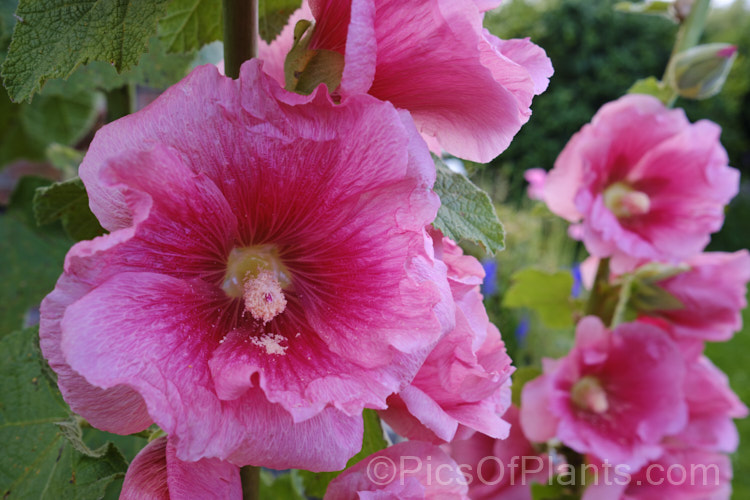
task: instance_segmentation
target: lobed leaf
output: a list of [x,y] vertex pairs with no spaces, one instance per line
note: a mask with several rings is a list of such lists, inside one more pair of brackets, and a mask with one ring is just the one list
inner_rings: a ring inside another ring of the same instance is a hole
[[34,319],[35,309],[47,293],[52,290],[61,272],[65,255],[73,242],[66,237],[60,226],[53,226],[42,229],[36,227],[31,202],[34,193],[37,187],[48,185],[50,181],[25,176],[14,191],[9,208],[5,214],[0,215],[0,337],[23,327],[25,323]]
[[120,72],[136,64],[147,47],[148,39],[155,33],[157,22],[165,12],[168,0],[80,0],[72,3],[65,0],[21,0],[16,11],[17,21],[7,56],[2,68],[4,84],[12,100],[19,101],[27,99],[40,90],[45,81],[52,78],[67,78],[79,65],[94,61],[104,61],[110,63]]
[[109,484],[122,477],[127,469],[127,463],[115,446],[109,443],[97,450],[86,449],[91,453],[83,453],[70,443],[55,423],[69,421],[69,411],[47,370],[36,343],[38,336],[36,328],[15,331],[0,340],[0,439],[4,444],[4,453],[0,454],[0,494],[4,500],[35,498],[44,499],[75,498],[84,500],[102,498]]
[[494,207],[487,193],[479,188],[463,175],[451,171],[443,161],[433,155],[437,171],[437,177],[434,188],[441,200],[441,206],[433,223],[434,227],[442,231],[444,235],[457,242],[463,239],[475,242],[483,246],[488,253],[492,254],[504,249],[504,229],[498,218]]
[[65,232],[75,241],[91,239],[105,232],[90,209],[87,192],[80,178],[69,180],[38,188],[33,201],[33,207],[36,220],[39,225],[45,225],[61,219]]
[[159,38],[169,52],[188,52],[200,49],[204,45],[223,38],[223,31],[222,2],[218,0],[172,0],[167,7],[166,14],[159,22]]

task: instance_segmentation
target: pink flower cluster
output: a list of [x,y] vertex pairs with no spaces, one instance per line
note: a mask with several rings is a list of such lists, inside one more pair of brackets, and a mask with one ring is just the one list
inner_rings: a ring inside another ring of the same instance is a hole
[[[456,481],[451,488],[440,488],[416,474],[384,488],[385,496],[465,498],[467,489],[455,462],[436,446],[480,431],[494,438],[506,438],[510,426],[501,417],[510,404],[511,362],[497,328],[489,322],[479,289],[484,273],[479,262],[431,227],[441,201],[432,190],[436,174],[428,147],[441,148],[474,160],[489,160],[503,150],[530,114],[531,97],[545,90],[552,68],[543,51],[528,40],[498,40],[481,27],[483,12],[500,2],[464,0],[348,1],[306,2],[276,42],[261,47],[261,60],[245,62],[236,81],[210,66],[199,67],[146,108],[99,129],[80,168],[92,210],[109,234],[76,244],[67,255],[63,274],[41,308],[40,346],[70,407],[97,428],[120,434],[137,433],[156,423],[165,434],[144,448],[129,467],[122,498],[240,498],[239,466],[326,471],[342,469],[362,445],[363,408],[374,409],[404,437],[420,440],[389,448],[376,457],[396,457],[402,450],[439,461]],[[311,49],[340,52],[345,62],[340,86],[303,96],[283,89],[283,61],[291,46],[294,23],[304,17],[316,21]],[[367,460],[333,482],[327,498],[376,495],[381,486],[358,477]]]
[[[702,252],[711,234],[722,225],[724,206],[738,190],[738,172],[727,165],[727,157],[718,140],[719,128],[710,122],[689,123],[681,110],[669,110],[650,96],[629,95],[606,105],[567,145],[544,182],[543,200],[552,211],[582,226],[584,245],[602,265],[613,264],[607,285],[616,291],[630,285],[634,297],[626,306],[635,320],[607,328],[597,316],[585,316],[577,325],[574,347],[561,360],[544,359],[542,375],[524,385],[519,420],[526,440],[579,456],[596,472],[589,475],[583,499],[729,498],[732,472],[728,456],[739,446],[733,419],[745,417],[748,411],[729,387],[727,377],[702,354],[705,341],[727,341],[740,327],[750,273],[750,254],[745,250],[734,253]],[[606,479],[608,472],[622,472],[621,477]],[[644,298],[637,295],[644,289],[653,292]],[[590,293],[605,293],[600,286]],[[624,279],[630,271],[633,282]]]

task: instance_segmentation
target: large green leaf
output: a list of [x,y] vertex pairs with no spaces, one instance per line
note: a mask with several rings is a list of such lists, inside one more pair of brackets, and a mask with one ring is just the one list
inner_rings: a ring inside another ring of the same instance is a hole
[[222,39],[223,32],[222,19],[222,2],[218,0],[172,0],[168,6],[166,15],[159,21],[159,36],[169,52],[187,52],[199,49],[205,44]]
[[104,233],[103,229],[90,209],[87,192],[79,177],[68,181],[57,183],[37,189],[34,199],[34,210],[36,221],[40,226],[61,220],[66,233],[73,239],[77,241],[91,239]]
[[30,202],[36,188],[50,183],[42,179],[24,178],[14,192],[12,201],[7,213],[0,215],[0,337],[22,327],[27,312],[39,304],[46,294],[50,292],[62,271],[64,256],[73,242],[64,236],[60,227],[55,225],[42,229],[36,228]]
[[82,89],[51,89],[39,95],[30,103],[11,103],[4,92],[0,91],[0,168],[15,159],[44,160],[47,144],[54,143],[73,145],[91,130],[97,115],[97,94]]
[[504,248],[504,230],[488,195],[463,175],[450,170],[444,162],[437,157],[433,157],[437,170],[437,178],[434,189],[441,199],[441,206],[433,225],[447,236],[457,242],[463,239],[481,244],[488,253],[493,254]]
[[0,459],[0,493],[4,500],[23,499],[46,499],[55,500],[63,498],[96,499],[103,497],[109,484],[124,475],[128,465],[120,452],[110,443],[96,450],[92,450],[81,443],[76,447],[64,435],[75,437],[77,430],[68,424],[64,432],[57,422],[70,422],[70,414],[45,366],[36,343],[37,333],[35,328],[14,332],[0,340],[0,442],[4,443]]
[[[388,444],[383,435],[383,430],[379,418],[374,410],[365,409],[363,413],[364,425],[363,444],[360,452],[350,459],[347,464],[347,468],[357,463],[372,454],[387,447]],[[339,475],[342,471],[315,473],[307,471],[299,471],[303,480],[306,494],[310,496],[322,498],[324,495],[329,483]]]
[[276,38],[287,23],[289,16],[297,10],[301,5],[301,0],[261,0],[259,7],[259,30],[261,38],[269,43]]
[[504,306],[510,308],[526,307],[535,311],[546,325],[553,328],[561,328],[573,326],[573,301],[571,297],[573,278],[571,273],[564,271],[549,273],[535,269],[528,268],[517,272],[512,276],[512,284],[505,294],[503,301]]
[[24,100],[40,90],[45,81],[52,78],[66,78],[80,65],[92,61],[104,61],[112,64],[119,71],[125,70],[138,62],[141,55],[146,49],[149,37],[156,32],[157,21],[164,14],[168,0],[80,0],[72,3],[66,0],[20,0],[16,14],[18,19],[8,53],[2,69],[4,83],[12,100]]
[[152,37],[149,43],[149,51],[142,55],[137,65],[119,74],[113,66],[105,62],[95,61],[78,68],[67,81],[55,81],[49,82],[48,86],[79,90],[87,90],[96,89],[106,91],[127,85],[141,85],[161,89],[165,89],[182,79],[189,71],[194,58],[194,53],[176,54],[167,54],[165,45],[156,37]]

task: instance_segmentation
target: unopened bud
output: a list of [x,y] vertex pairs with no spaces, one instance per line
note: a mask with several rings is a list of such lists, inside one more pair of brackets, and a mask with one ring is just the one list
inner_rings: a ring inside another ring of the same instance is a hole
[[717,43],[697,46],[677,54],[668,67],[666,80],[679,96],[692,99],[705,99],[716,95],[722,88],[736,57],[737,49],[734,45]]

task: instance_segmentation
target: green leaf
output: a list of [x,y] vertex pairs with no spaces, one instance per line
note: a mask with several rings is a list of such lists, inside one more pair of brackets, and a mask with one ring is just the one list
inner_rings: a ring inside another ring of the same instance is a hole
[[305,500],[302,480],[298,472],[293,470],[289,473],[279,475],[274,477],[269,471],[261,470],[261,479],[259,493],[259,498],[285,500]]
[[167,7],[166,15],[159,22],[159,38],[166,47],[168,52],[187,52],[197,50],[204,45],[217,40],[221,40],[223,35],[222,4],[221,0],[172,0]]
[[334,90],[340,85],[344,66],[344,56],[338,52],[321,49],[308,49],[315,27],[310,20],[299,20],[296,25],[294,31],[294,43],[286,57],[284,67],[286,89],[305,95],[310,94],[321,83],[325,83],[330,92]]
[[63,433],[55,423],[70,420],[69,411],[61,397],[54,381],[49,377],[36,343],[37,335],[36,328],[14,332],[0,340],[0,442],[4,443],[4,450],[0,457],[0,494],[4,500],[23,499],[55,499],[66,498],[89,499],[101,498],[111,482],[124,476],[128,464],[112,443],[83,454],[65,438]]
[[259,11],[259,32],[262,39],[269,43],[274,40],[286,25],[291,14],[301,7],[301,0],[266,0],[260,2]]
[[146,49],[148,38],[155,33],[157,21],[164,14],[168,0],[82,0],[72,3],[66,0],[20,0],[16,14],[19,20],[15,28],[7,57],[2,68],[4,84],[11,98],[15,101],[27,99],[40,90],[45,81],[51,78],[64,78],[70,75],[78,65],[93,61],[104,61],[113,64],[119,73],[137,63],[141,55]]
[[433,225],[447,236],[457,242],[463,239],[481,244],[488,253],[493,254],[504,248],[504,230],[487,193],[481,190],[463,175],[450,170],[444,162],[433,155],[437,171],[437,177],[434,188],[441,200],[441,205]]
[[574,325],[573,316],[573,302],[571,298],[573,279],[571,273],[564,271],[549,273],[536,269],[528,268],[517,272],[511,277],[513,283],[507,291],[503,300],[503,306],[510,308],[525,307],[534,310],[545,324],[552,328],[566,328]]
[[[365,409],[363,413],[364,427],[363,444],[360,452],[350,459],[347,464],[347,468],[357,463],[363,459],[387,447],[388,443],[383,436],[383,430],[377,413],[373,410]],[[308,471],[299,471],[305,486],[305,493],[310,496],[322,498],[330,482],[338,476],[342,471],[315,473]]]
[[633,94],[643,94],[650,95],[657,98],[667,105],[674,96],[673,90],[655,77],[652,76],[647,78],[636,81],[626,93]]
[[90,131],[96,119],[98,96],[89,90],[81,88],[67,91],[63,89],[51,89],[37,96],[33,102],[17,104],[10,101],[4,92],[0,92],[0,168],[15,159],[40,160],[44,159],[47,145],[54,142],[69,145],[76,143]]
[[63,174],[63,178],[71,178],[77,176],[78,168],[84,157],[84,153],[70,147],[55,143],[52,143],[46,148],[45,155],[48,161]]
[[0,216],[0,337],[23,327],[26,314],[32,308],[38,306],[44,296],[52,290],[62,270],[64,257],[73,242],[65,236],[61,227],[36,228],[30,201],[33,191],[39,186],[50,182],[45,180],[24,178],[14,192],[8,211]]
[[541,370],[533,366],[521,366],[512,374],[512,383],[511,387],[512,391],[512,403],[518,407],[521,407],[521,393],[526,383],[536,378],[542,374]]
[[42,226],[61,219],[65,232],[76,241],[91,239],[105,232],[90,209],[87,192],[79,177],[68,181],[57,183],[37,189],[34,199],[34,211],[37,223]]
[[149,42],[149,51],[142,55],[137,65],[119,74],[113,66],[104,62],[95,61],[77,69],[67,81],[50,81],[47,86],[58,87],[64,89],[87,90],[96,89],[106,91],[132,84],[139,85],[160,89],[165,89],[182,79],[189,71],[194,58],[193,53],[179,54],[167,54],[165,45],[156,37],[152,37]]

